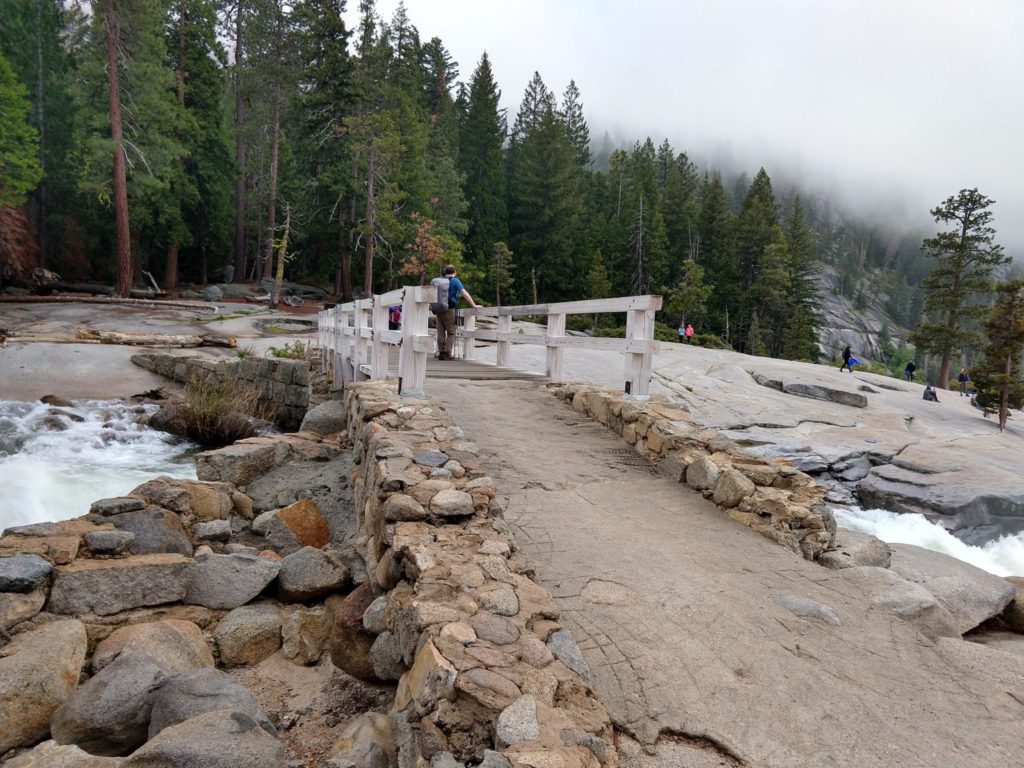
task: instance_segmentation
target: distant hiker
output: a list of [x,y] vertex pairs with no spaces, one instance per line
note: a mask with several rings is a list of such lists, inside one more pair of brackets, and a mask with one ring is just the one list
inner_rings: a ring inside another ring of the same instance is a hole
[[451,360],[456,331],[456,310],[460,297],[464,297],[473,309],[479,307],[456,275],[455,265],[447,265],[442,271],[441,276],[432,280],[430,284],[437,288],[437,300],[429,305],[437,320],[438,360]]
[[965,368],[961,368],[958,376],[959,388],[961,397],[967,395],[967,390],[966,386],[970,379]]
[[916,366],[912,359],[906,365],[904,371],[904,376],[907,381],[912,382],[916,370]]
[[691,343],[694,332],[692,325],[688,324],[685,330],[686,339],[687,343]]
[[851,346],[849,344],[845,346],[842,354],[843,362],[839,369],[841,371],[845,368],[849,370],[852,374],[852,368],[850,364],[852,356]]
[[930,401],[938,403],[937,393],[930,384],[926,386],[923,395],[923,399],[926,401]]
[[678,336],[680,341],[685,341],[686,333],[684,324],[681,323],[678,329]]

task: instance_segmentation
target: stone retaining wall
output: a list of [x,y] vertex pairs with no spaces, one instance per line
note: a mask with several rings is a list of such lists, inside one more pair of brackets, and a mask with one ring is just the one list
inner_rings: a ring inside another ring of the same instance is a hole
[[307,361],[269,358],[229,358],[214,360],[206,357],[149,353],[132,355],[132,363],[185,385],[198,376],[213,377],[217,382],[235,381],[255,390],[259,397],[259,404],[272,414],[276,423],[284,430],[293,430],[298,428],[309,406],[310,400],[310,365]]
[[555,396],[571,404],[574,410],[588,415],[617,433],[641,455],[655,462],[664,473],[698,491],[727,511],[730,517],[810,560],[816,560],[835,543],[836,527],[831,511],[822,503],[825,491],[806,474],[795,469],[782,459],[769,459],[752,456],[716,430],[696,425],[689,414],[657,398],[646,401],[629,400],[624,395],[583,384],[569,384],[551,387]]
[[610,719],[588,685],[589,672],[577,646],[559,621],[559,612],[550,595],[530,579],[531,571],[508,532],[492,483],[477,456],[477,448],[439,406],[427,401],[399,399],[392,384],[377,382],[347,384],[343,397],[356,466],[352,477],[370,584],[377,597],[363,613],[363,625],[374,634],[371,652],[375,668],[393,663],[401,674],[392,719],[398,741],[398,766],[474,761],[493,768],[507,765],[562,768],[616,764]]

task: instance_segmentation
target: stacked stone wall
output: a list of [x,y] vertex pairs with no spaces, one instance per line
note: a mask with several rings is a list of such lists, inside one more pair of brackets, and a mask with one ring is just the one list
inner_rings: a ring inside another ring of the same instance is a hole
[[553,395],[572,405],[575,411],[588,415],[617,433],[641,455],[656,463],[662,472],[698,491],[724,509],[730,517],[810,560],[816,560],[835,544],[836,526],[831,512],[823,502],[825,491],[806,474],[795,469],[782,459],[755,457],[716,430],[695,424],[690,414],[656,398],[646,401],[632,400],[623,395],[583,384],[552,386]]
[[235,358],[216,360],[205,357],[164,354],[141,354],[132,356],[132,363],[180,383],[187,384],[197,378],[212,379],[216,382],[236,382],[256,392],[259,404],[283,430],[297,430],[310,404],[310,365],[307,361],[256,357],[239,359]]
[[562,768],[616,764],[610,718],[589,687],[589,673],[577,646],[559,621],[559,612],[550,595],[535,582],[502,517],[493,482],[486,475],[475,446],[441,408],[429,402],[398,399],[392,384],[374,382],[347,385],[343,396],[356,465],[352,480],[371,588],[378,596],[363,613],[363,624],[374,636],[371,654],[376,669],[394,663],[399,681],[392,717],[398,739],[398,766],[476,762],[495,768],[507,765]]

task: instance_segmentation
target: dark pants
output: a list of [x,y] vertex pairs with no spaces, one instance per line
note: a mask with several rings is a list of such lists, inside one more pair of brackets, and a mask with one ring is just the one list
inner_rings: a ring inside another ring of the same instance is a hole
[[436,314],[437,324],[437,340],[439,359],[451,359],[455,341],[456,327],[456,313],[454,308]]
[[842,364],[839,369],[841,372],[846,367],[852,374],[852,368],[850,365],[850,358],[844,358],[843,366]]

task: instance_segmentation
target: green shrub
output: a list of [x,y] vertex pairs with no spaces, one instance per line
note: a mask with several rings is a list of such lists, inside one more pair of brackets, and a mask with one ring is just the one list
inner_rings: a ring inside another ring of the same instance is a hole
[[566,329],[579,332],[585,332],[590,330],[593,326],[593,315],[569,315],[566,319]]
[[301,360],[309,361],[311,354],[311,344],[299,341],[295,341],[281,347],[271,346],[268,351],[268,355],[278,358]]
[[696,334],[690,339],[690,343],[698,346],[715,349],[733,350],[732,346],[715,334]]
[[236,356],[241,359],[245,359],[253,357],[256,355],[254,347],[251,345],[241,347],[237,348],[235,352]]

